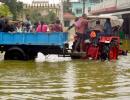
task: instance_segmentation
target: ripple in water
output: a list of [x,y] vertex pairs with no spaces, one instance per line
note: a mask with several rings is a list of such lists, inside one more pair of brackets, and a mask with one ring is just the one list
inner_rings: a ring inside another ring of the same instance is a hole
[[130,96],[130,68],[129,63],[130,55],[126,56],[120,57],[118,61],[114,62],[106,62],[94,61],[80,60],[76,60],[68,62],[59,62],[51,63],[47,62],[41,63],[36,63],[32,61],[26,61],[28,62],[22,61],[1,61],[0,64],[0,100],[82,100],[82,99],[86,100],[90,99],[91,100],[129,100]]

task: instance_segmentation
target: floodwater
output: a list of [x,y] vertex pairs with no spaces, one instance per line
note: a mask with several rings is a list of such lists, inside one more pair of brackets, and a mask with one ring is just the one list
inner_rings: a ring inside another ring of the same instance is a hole
[[127,56],[123,56],[119,57],[119,60],[115,61],[107,61],[103,62],[99,61],[83,60],[76,60],[67,62],[47,63],[48,62],[40,63],[36,63],[33,61],[0,61],[0,100],[130,100],[130,54]]

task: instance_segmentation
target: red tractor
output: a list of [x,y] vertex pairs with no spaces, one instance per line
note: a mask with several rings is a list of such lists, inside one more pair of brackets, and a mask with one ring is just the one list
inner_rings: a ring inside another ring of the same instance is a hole
[[[73,44],[72,48],[72,52],[71,57],[74,58],[82,58],[87,59],[89,58],[97,60],[97,59],[106,60],[106,59],[110,60],[114,60],[118,59],[118,56],[122,54],[125,55],[127,55],[127,51],[122,50],[120,47],[120,38],[118,33],[121,28],[121,27],[123,23],[123,19],[119,19],[118,17],[114,16],[109,16],[102,15],[98,16],[88,16],[88,21],[89,19],[90,25],[88,22],[88,26],[91,26],[87,29],[91,29],[92,30],[88,32],[86,32],[86,36],[85,36],[86,38],[84,42],[83,40],[83,47],[84,53],[82,52],[80,52],[80,47],[77,48],[77,51],[80,53],[74,53],[73,51],[78,38],[78,36],[76,36],[75,35]],[[107,20],[105,19],[110,19],[110,21],[111,25],[114,30],[112,33],[113,34],[108,34],[104,32],[102,32],[98,30],[94,30],[94,28],[90,28],[95,26],[96,21],[100,21],[101,26],[103,26],[105,21]],[[116,32],[115,30],[116,28]]]
[[[107,35],[101,34],[103,35],[97,35],[96,31],[95,34],[96,32],[96,37],[91,37],[83,42],[83,47],[84,53],[81,53],[79,48],[78,46],[77,51],[79,51],[79,53],[74,53],[72,56],[71,54],[72,58],[79,58],[88,59],[90,58],[95,60],[99,59],[104,60],[114,60],[118,59],[118,56],[122,54],[126,55],[127,53],[127,51],[123,51],[120,47],[120,38],[119,36]],[[72,47],[72,49],[73,47],[72,52],[77,41],[77,37],[78,38],[76,35],[75,40]]]

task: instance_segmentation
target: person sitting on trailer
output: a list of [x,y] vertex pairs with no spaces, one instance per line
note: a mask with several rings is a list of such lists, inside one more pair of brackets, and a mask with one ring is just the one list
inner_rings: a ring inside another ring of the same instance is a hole
[[49,30],[50,32],[54,32],[54,26],[55,28],[54,23],[53,21],[50,25],[49,23]]
[[7,20],[6,18],[4,27],[3,32],[15,32],[16,30],[16,29],[15,25],[8,21],[8,18]]
[[36,32],[42,32],[42,22],[39,21],[36,29]]
[[60,20],[56,20],[55,24],[54,25],[54,31],[57,32],[63,32],[63,28],[61,23]]
[[22,27],[22,25],[19,21],[16,25],[16,32],[23,32]]
[[44,22],[42,22],[42,32],[47,32],[48,28],[48,25]]
[[31,24],[30,16],[28,15],[27,14],[25,21],[24,21],[26,28],[26,32],[30,32],[30,28]]

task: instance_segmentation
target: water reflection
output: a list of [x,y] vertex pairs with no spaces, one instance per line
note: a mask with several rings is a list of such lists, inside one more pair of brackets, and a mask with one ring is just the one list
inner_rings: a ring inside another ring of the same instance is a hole
[[77,74],[76,72],[77,78],[76,76],[77,82],[76,87],[78,87],[75,92],[81,93],[80,94],[80,96],[77,96],[76,99],[93,99],[98,97],[102,98],[106,98],[109,94],[109,98],[111,96],[113,97],[117,95],[110,92],[116,87],[112,86],[113,82],[115,79],[116,75],[115,71],[116,67],[114,63],[113,64],[112,66],[109,66],[110,63],[108,62],[100,62],[96,61],[98,62],[89,61],[89,62],[80,63],[76,64],[77,66],[76,65],[77,70]]
[[129,60],[130,58],[130,54],[127,55],[129,56],[120,57],[120,61],[117,61],[117,66],[118,74],[116,78],[115,84],[113,84],[117,87],[114,91],[118,93],[118,99],[122,99],[125,98],[125,100],[129,100],[130,96],[129,98],[130,94],[130,64]]
[[126,100],[130,98],[130,65],[129,58],[130,60],[130,55],[125,57],[120,57],[118,61],[114,61],[110,62],[108,61],[104,62],[96,61],[77,60],[69,62],[64,62],[50,63],[44,62],[46,63],[36,63],[32,61],[25,62],[19,61],[1,61],[0,64],[0,100],[33,100],[79,100],[84,99],[84,100],[88,99],[92,100],[103,99],[114,100],[121,99]]
[[66,90],[63,96],[64,96],[65,99],[70,100],[75,100],[74,97],[76,96],[75,93],[75,89],[76,79],[76,75],[74,65],[74,63],[67,63],[66,66],[66,72],[63,79],[65,80],[63,80],[66,84],[65,83]]

